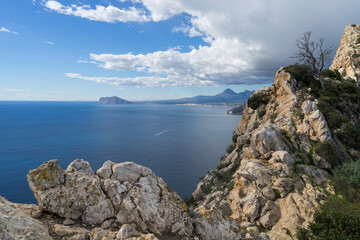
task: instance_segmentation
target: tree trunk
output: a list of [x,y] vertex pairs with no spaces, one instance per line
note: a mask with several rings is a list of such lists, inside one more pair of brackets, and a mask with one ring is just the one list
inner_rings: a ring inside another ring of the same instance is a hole
[[326,89],[325,83],[323,78],[321,74],[320,73],[319,78],[321,85],[323,91],[327,90]]

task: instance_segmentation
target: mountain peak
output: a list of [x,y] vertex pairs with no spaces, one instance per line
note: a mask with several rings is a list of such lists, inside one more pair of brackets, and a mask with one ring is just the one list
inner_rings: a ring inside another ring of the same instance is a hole
[[228,88],[226,89],[221,93],[224,93],[232,95],[236,95],[238,93],[235,93],[232,89]]

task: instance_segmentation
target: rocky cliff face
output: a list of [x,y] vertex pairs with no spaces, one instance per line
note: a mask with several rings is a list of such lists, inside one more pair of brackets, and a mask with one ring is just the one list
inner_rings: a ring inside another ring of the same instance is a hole
[[[194,202],[192,209],[195,213],[195,230],[204,239],[216,239],[212,236],[220,236],[223,232],[219,226],[225,227],[228,238],[222,236],[218,239],[239,239],[256,235],[260,233],[267,233],[271,239],[290,239],[295,234],[298,227],[306,226],[313,218],[313,214],[317,207],[329,192],[334,192],[329,183],[330,175],[328,171],[331,167],[331,162],[314,152],[314,144],[330,142],[341,149],[340,143],[336,142],[332,137],[326,121],[310,94],[298,89],[296,80],[282,68],[276,73],[273,86],[264,88],[257,91],[249,99],[241,121],[234,134],[236,148],[222,160],[216,169],[211,171],[202,179],[193,195]],[[219,210],[224,217],[218,221],[206,222],[208,215],[217,214]],[[211,233],[206,229],[214,229]]]
[[[340,46],[337,51],[334,59],[330,68],[331,70],[337,69],[341,73],[353,79],[356,79],[354,70],[351,66],[350,60],[350,56],[355,53],[360,54],[360,25],[351,24],[346,27],[344,31],[343,35],[341,39]],[[360,69],[355,69],[355,71],[359,73]]]

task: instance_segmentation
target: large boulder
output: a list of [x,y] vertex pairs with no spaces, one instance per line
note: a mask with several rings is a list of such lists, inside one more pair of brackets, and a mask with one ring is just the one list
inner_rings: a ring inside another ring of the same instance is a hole
[[69,165],[67,169],[63,171],[56,160],[52,160],[44,163],[38,169],[32,170],[28,173],[27,177],[30,187],[33,192],[41,210],[51,212],[63,217],[74,219],[80,219],[84,222],[92,225],[101,223],[105,220],[114,216],[114,209],[110,201],[102,190],[99,177],[94,174],[88,162],[78,159]]
[[129,223],[134,224],[142,231],[149,229],[152,233],[160,234],[166,230],[174,234],[185,235],[191,235],[192,231],[191,218],[189,217],[187,207],[181,198],[174,191],[170,190],[164,181],[153,173],[150,169],[131,162],[115,163],[108,161],[96,173],[101,179],[102,186],[104,191],[111,201],[114,207],[117,221],[121,224]]

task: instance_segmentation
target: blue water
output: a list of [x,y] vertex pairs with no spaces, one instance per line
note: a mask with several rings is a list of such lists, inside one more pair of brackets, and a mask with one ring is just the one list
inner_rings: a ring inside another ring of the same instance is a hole
[[231,141],[232,134],[240,120],[240,116],[226,115],[227,108],[220,107],[146,104],[142,105],[104,105],[93,102],[0,102],[0,194],[11,201],[26,203],[32,203],[36,202],[26,180],[26,175],[30,169],[36,168],[45,161],[52,159],[58,159],[60,164],[63,169],[76,158],[82,158],[89,161],[94,171],[101,167],[104,161],[111,160],[115,162],[132,161],[150,168],[159,176],[163,178],[168,185],[183,197],[191,195],[201,177],[217,165],[226,148]]

